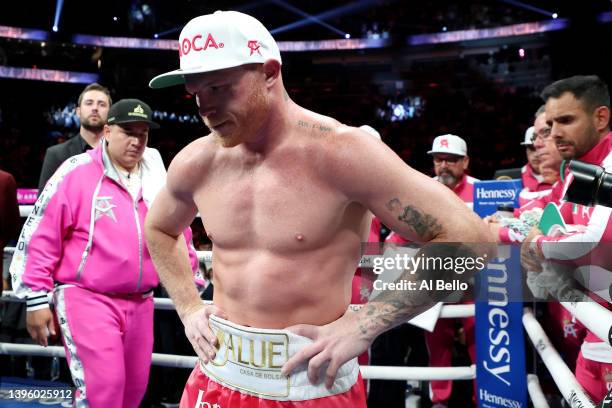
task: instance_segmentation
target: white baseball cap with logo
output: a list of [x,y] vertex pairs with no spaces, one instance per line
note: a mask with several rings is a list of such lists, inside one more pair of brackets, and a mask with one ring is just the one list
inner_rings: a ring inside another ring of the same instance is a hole
[[524,137],[524,141],[520,143],[524,146],[529,146],[533,145],[534,127],[532,126],[525,131]]
[[216,11],[215,13],[197,17],[188,22],[182,30],[178,40],[179,48],[180,68],[157,76],[150,81],[149,86],[153,88],[161,88],[184,83],[184,75],[206,72],[235,67],[252,63],[263,63],[272,58],[282,64],[279,48],[269,31],[256,19],[246,14],[234,11]]
[[465,141],[460,137],[455,135],[449,134],[438,136],[434,139],[431,150],[426,153],[430,154],[443,153],[463,156],[467,156],[467,146]]

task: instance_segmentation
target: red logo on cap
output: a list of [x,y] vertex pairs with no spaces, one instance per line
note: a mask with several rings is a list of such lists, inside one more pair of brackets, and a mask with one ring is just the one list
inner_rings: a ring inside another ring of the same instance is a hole
[[249,40],[247,46],[249,47],[250,51],[250,52],[249,56],[254,55],[252,54],[256,51],[260,56],[262,55],[259,49],[261,46],[258,41],[254,40]]
[[203,51],[207,50],[210,47],[217,49],[224,47],[224,43],[217,43],[213,36],[209,33],[206,38],[205,42],[203,46],[201,45],[202,41],[202,35],[200,34],[196,35],[191,38],[184,38],[179,47],[179,57],[186,55],[192,50],[196,52]]
[[440,142],[440,147],[444,147],[449,148],[448,141],[448,139],[441,139]]

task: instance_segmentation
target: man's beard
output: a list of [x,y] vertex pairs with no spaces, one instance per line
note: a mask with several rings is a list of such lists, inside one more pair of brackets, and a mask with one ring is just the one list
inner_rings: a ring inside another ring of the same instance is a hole
[[100,122],[100,124],[98,125],[93,125],[88,121],[86,120],[81,122],[81,126],[85,129],[92,132],[97,133],[101,131],[104,127],[104,123]]
[[233,147],[239,144],[243,143],[257,133],[268,116],[270,111],[269,102],[260,88],[253,87],[251,94],[248,97],[245,110],[235,117],[238,119],[233,123],[233,127],[230,134],[222,135],[216,135],[216,138],[223,147]]
[[455,177],[452,173],[448,172],[441,172],[439,176],[438,177],[438,181],[445,185],[449,187],[451,187],[455,185],[457,181],[457,177]]

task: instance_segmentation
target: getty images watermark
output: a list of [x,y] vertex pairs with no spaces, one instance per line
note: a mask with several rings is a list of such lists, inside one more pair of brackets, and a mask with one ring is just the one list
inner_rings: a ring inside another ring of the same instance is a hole
[[[487,255],[481,256],[431,256],[410,248],[398,247],[398,252],[385,251],[385,255],[365,255],[362,259],[362,267],[371,268],[375,276],[372,288],[376,291],[467,291],[470,284],[461,276],[467,271],[482,270],[487,264]],[[432,275],[436,278],[420,278],[411,280],[409,276],[400,277],[406,272],[413,277],[418,270],[426,274],[420,276],[428,276],[427,271],[438,271]]]

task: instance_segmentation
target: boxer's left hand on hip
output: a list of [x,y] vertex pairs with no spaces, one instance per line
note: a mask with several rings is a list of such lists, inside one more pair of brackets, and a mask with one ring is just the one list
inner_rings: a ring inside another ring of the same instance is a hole
[[300,350],[285,363],[282,369],[282,374],[288,376],[298,366],[308,361],[308,370],[307,374],[310,382],[315,385],[320,381],[319,375],[324,366],[328,366],[324,372],[326,388],[331,388],[339,369],[343,364],[359,355],[369,347],[371,340],[365,336],[359,331],[356,313],[349,310],[342,317],[335,321],[323,326],[305,325],[294,325],[285,329],[299,335],[312,339],[313,343]]

